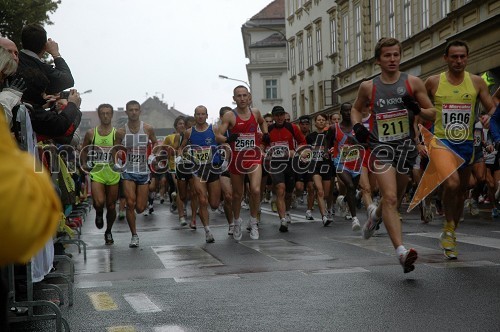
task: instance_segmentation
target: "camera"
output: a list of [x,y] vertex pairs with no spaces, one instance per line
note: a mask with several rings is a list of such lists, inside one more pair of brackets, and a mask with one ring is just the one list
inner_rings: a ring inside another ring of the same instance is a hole
[[68,99],[70,94],[70,91],[64,91],[60,92],[59,97],[60,95],[60,99]]

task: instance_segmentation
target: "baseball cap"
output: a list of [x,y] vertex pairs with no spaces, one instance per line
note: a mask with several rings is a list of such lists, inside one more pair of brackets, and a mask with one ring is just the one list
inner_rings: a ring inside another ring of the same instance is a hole
[[274,106],[271,113],[273,114],[271,115],[278,115],[276,114],[286,113],[283,107],[281,106]]
[[309,124],[310,122],[309,116],[305,115],[301,116],[300,116],[298,120],[299,120],[299,123],[305,123]]

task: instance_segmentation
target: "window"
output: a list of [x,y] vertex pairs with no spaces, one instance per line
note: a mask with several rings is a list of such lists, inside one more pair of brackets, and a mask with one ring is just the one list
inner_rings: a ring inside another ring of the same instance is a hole
[[344,14],[342,18],[343,36],[343,50],[344,62],[344,66],[346,69],[350,67],[349,56],[350,56],[349,51],[349,30],[348,13]]
[[428,27],[429,25],[429,0],[421,0],[422,8],[422,12],[421,10],[422,16],[422,29],[424,29]]
[[403,10],[404,14],[403,16],[404,18],[404,36],[405,38],[409,38],[411,36],[412,32],[412,28],[411,5],[411,1],[409,0],[404,0]]
[[314,92],[314,88],[315,87],[311,86],[309,88],[309,101],[308,99],[309,105],[309,113],[307,114],[313,114],[315,111],[315,107]]
[[318,110],[322,110],[324,107],[324,89],[323,82],[319,82],[321,83],[318,83]]
[[361,9],[360,5],[357,5],[354,9],[355,32],[356,44],[356,62],[359,63],[362,61],[362,43],[361,28],[362,30],[361,21]]
[[374,0],[374,40],[377,42],[381,37],[381,11],[380,0]]
[[290,42],[290,69],[291,75],[292,77],[296,75],[296,71],[295,52],[295,44],[294,42]]
[[307,29],[307,60],[308,68],[312,66],[313,66],[313,52],[312,37],[312,33],[310,28],[308,31]]
[[388,1],[389,5],[388,7],[389,21],[389,36],[394,38],[395,36],[395,17],[394,0],[390,0]]
[[337,30],[336,21],[335,19],[331,19],[330,22],[330,48],[331,54],[335,54],[337,51]]
[[289,16],[293,15],[295,11],[295,0],[288,0],[289,14]]
[[298,44],[299,60],[299,73],[303,71],[304,69],[304,54],[303,41],[303,37],[302,35],[298,37]]
[[317,26],[316,24],[316,62],[321,62],[322,60],[322,45],[321,26],[321,22],[318,22]]
[[441,0],[441,4],[440,8],[441,16],[442,18],[446,17],[446,16],[450,11],[450,0]]
[[278,99],[278,80],[276,79],[267,79],[265,80],[266,94],[266,99]]

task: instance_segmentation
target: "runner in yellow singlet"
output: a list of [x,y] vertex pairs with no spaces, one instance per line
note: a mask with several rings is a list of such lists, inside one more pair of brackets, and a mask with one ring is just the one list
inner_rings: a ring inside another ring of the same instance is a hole
[[493,114],[494,104],[485,82],[481,77],[465,71],[468,59],[469,47],[464,41],[455,40],[447,43],[444,54],[444,59],[447,64],[448,70],[440,74],[431,76],[426,80],[425,84],[428,94],[434,102],[437,112],[434,124],[434,135],[465,160],[462,166],[443,183],[443,194],[442,198],[445,216],[443,230],[440,237],[440,245],[447,259],[456,259],[457,255],[455,231],[463,211],[466,190],[471,171],[471,162],[473,158],[473,137],[475,114],[474,112],[477,100],[481,102],[485,109]]
[[102,229],[104,224],[103,211],[105,205],[107,210],[106,217],[105,245],[110,245],[114,243],[111,231],[114,222],[116,218],[116,210],[115,206],[118,195],[118,184],[120,180],[120,174],[114,171],[110,166],[111,154],[111,149],[114,144],[116,130],[112,127],[111,122],[113,115],[113,107],[108,104],[100,104],[97,110],[101,124],[94,128],[89,129],[86,133],[82,144],[81,165],[90,168],[91,188],[93,205],[96,211],[96,215],[95,224],[98,229]]

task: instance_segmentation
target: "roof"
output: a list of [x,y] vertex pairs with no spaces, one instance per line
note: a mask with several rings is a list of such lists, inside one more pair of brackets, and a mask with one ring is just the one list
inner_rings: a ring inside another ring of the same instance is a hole
[[285,16],[285,0],[275,0],[272,2],[263,9],[258,13],[251,18],[251,20],[268,19],[283,19]]

